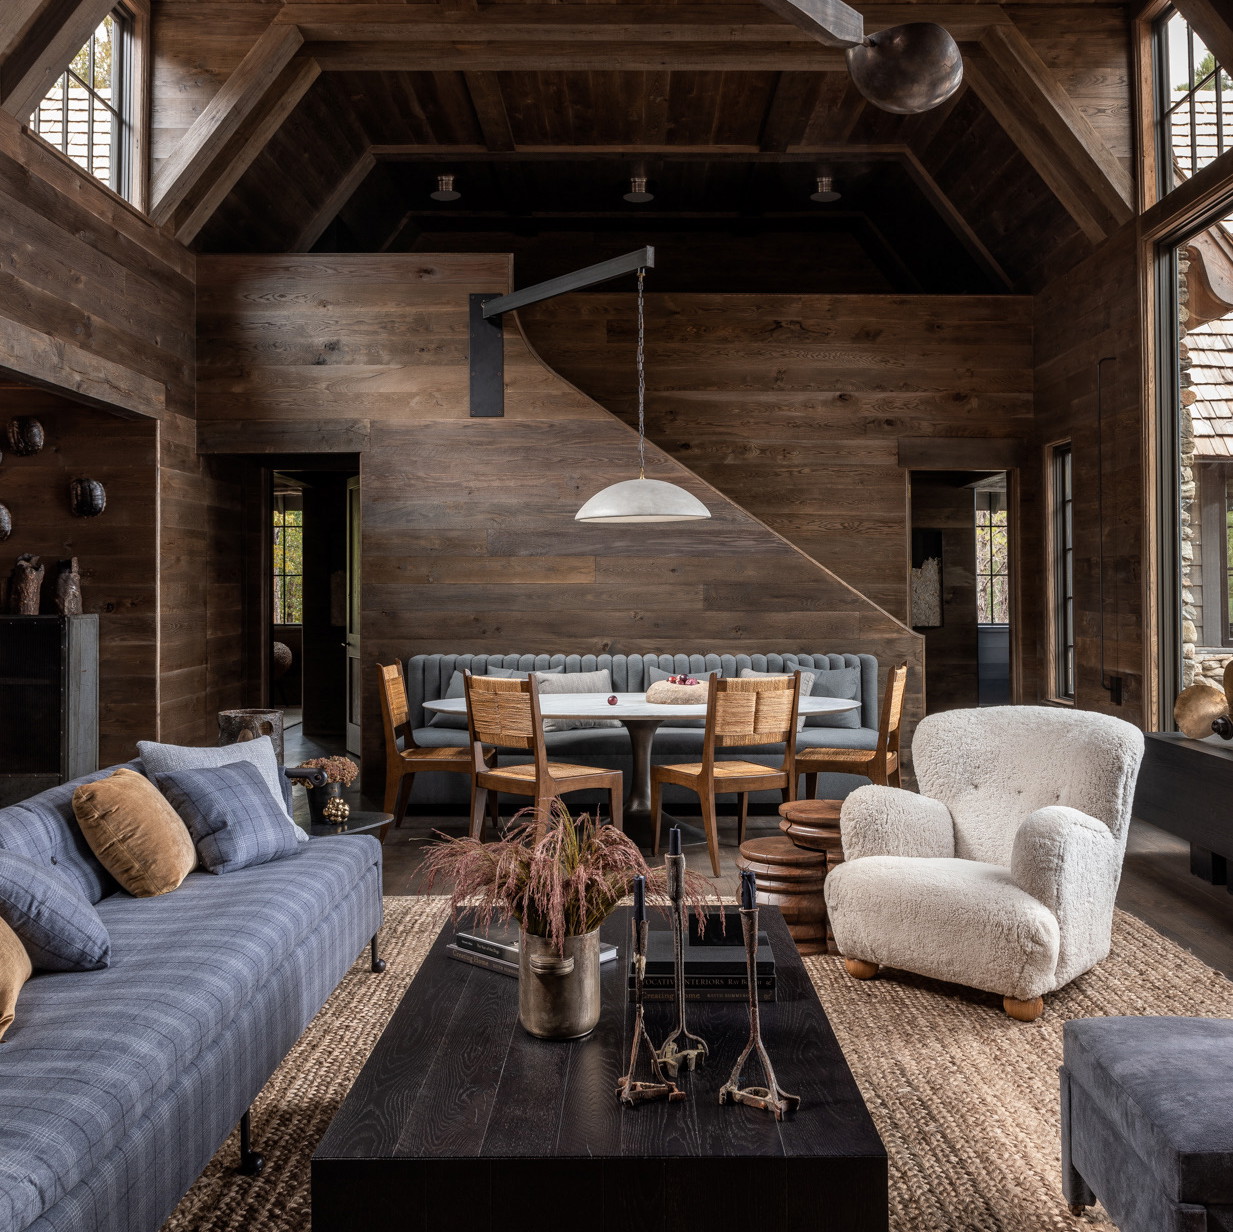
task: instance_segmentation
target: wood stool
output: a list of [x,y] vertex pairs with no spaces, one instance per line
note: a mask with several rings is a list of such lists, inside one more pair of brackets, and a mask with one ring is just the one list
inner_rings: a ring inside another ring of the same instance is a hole
[[758,879],[758,901],[779,907],[799,952],[804,955],[828,952],[828,935],[823,890],[827,869],[827,853],[798,847],[786,836],[772,836],[745,841],[741,846],[737,864],[740,869],[751,869]]
[[808,799],[784,803],[778,808],[781,817],[780,828],[797,847],[827,853],[827,866],[831,867],[843,860],[839,823],[841,800]]

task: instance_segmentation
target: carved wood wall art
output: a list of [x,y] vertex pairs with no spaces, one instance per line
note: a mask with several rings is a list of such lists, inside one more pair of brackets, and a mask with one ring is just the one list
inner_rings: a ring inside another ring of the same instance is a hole
[[19,456],[32,456],[40,452],[45,444],[45,432],[39,420],[29,416],[18,416],[10,420],[7,433],[8,444],[11,452]]
[[73,479],[70,488],[70,508],[73,515],[79,517],[96,517],[104,512],[106,505],[106,494],[103,484],[97,480],[85,478]]
[[24,554],[19,556],[9,578],[7,607],[10,614],[30,616],[39,614],[44,568],[39,557],[32,554]]
[[60,615],[82,615],[82,601],[81,584],[77,557],[59,561],[56,580],[55,606]]
[[12,523],[12,516],[10,511],[6,505],[0,503],[0,541],[6,540],[10,537],[13,528]]

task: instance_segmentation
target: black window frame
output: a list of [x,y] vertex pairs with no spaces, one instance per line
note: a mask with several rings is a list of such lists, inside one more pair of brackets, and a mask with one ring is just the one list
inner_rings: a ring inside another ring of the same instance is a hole
[[1050,543],[1052,574],[1051,632],[1053,655],[1053,694],[1059,700],[1074,701],[1076,694],[1074,554],[1074,524],[1073,447],[1069,440],[1049,446]]

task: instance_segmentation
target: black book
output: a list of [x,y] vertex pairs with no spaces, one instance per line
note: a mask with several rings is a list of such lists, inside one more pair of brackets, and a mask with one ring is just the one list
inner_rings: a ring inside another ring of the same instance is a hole
[[[506,925],[495,925],[485,933],[461,931],[455,934],[454,944],[459,948],[493,958],[512,962],[516,967],[518,963],[520,930],[516,924],[511,923]],[[601,964],[615,959],[618,951],[616,945],[601,942],[600,951]]]
[[[722,926],[718,919],[711,917],[707,919],[705,930],[699,931],[697,920],[691,917],[685,938],[684,965],[686,976],[715,976],[726,975],[746,977],[747,963],[739,912],[726,910]],[[670,929],[653,928],[648,931],[646,975],[673,975],[675,968],[673,933]],[[756,958],[756,970],[759,977],[774,975],[775,965],[767,934],[759,931]]]

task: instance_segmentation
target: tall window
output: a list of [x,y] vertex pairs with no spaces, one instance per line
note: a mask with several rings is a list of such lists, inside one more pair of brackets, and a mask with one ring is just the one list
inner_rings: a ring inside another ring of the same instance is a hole
[[298,493],[275,494],[273,521],[273,624],[301,624],[303,620],[303,548],[302,497]]
[[134,143],[132,65],[132,20],[123,9],[116,8],[101,23],[30,117],[30,128],[116,192],[127,197],[131,195]]
[[1065,443],[1053,447],[1050,452],[1050,491],[1052,506],[1051,547],[1053,562],[1053,591],[1052,636],[1055,665],[1054,689],[1057,697],[1070,700],[1075,696],[1074,544],[1073,539],[1073,481],[1071,444]]
[[982,491],[977,493],[976,524],[977,607],[979,624],[1009,624],[1009,557],[1007,512],[1003,493]]
[[1171,8],[1156,24],[1158,152],[1162,189],[1167,192],[1233,146],[1233,81],[1181,15]]

